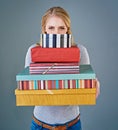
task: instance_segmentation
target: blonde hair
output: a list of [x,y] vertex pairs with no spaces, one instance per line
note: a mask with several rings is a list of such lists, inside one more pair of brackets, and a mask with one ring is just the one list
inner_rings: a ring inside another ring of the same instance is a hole
[[71,24],[70,18],[68,14],[63,8],[59,7],[53,7],[49,9],[48,9],[45,14],[42,18],[42,23],[41,21],[42,25],[42,33],[45,33],[45,30],[46,22],[48,18],[48,17],[53,16],[57,16],[61,18],[64,22],[67,27],[67,33],[70,34],[71,34],[70,24]]
[[[46,20],[47,22],[48,17],[53,16],[57,16],[61,18],[64,22],[67,27],[67,34],[72,34],[71,27],[71,22],[69,14],[66,12],[68,11],[66,11],[61,7],[53,7],[49,9],[45,12],[45,13],[42,18],[41,25],[42,25],[41,28],[41,33],[46,33],[45,29],[46,25]],[[73,41],[74,41],[72,37],[72,44],[72,45],[76,45],[75,44]],[[41,46],[41,42],[40,40],[40,44]]]

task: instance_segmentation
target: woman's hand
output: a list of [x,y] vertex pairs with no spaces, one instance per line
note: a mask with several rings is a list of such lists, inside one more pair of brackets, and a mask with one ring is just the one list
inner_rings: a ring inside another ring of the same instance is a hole
[[96,97],[97,99],[100,94],[100,83],[98,79],[96,79],[96,86],[95,84],[96,92]]

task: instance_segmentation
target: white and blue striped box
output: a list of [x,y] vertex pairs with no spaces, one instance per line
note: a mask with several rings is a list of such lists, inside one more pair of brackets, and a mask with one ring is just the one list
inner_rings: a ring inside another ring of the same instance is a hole
[[71,34],[41,34],[41,40],[43,49],[44,48],[70,48],[71,46],[72,38]]

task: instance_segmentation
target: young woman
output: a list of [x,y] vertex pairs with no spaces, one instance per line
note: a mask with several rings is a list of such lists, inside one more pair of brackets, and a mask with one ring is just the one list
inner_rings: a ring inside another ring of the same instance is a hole
[[[53,129],[58,130],[81,130],[81,126],[80,115],[79,106],[35,106],[33,113],[33,118],[31,128],[31,130],[49,130]],[[42,33],[53,34],[72,34],[71,29],[71,23],[70,18],[68,14],[63,8],[59,7],[53,7],[46,11],[46,12],[42,18]],[[79,44],[76,45],[80,48],[81,58],[80,64],[90,64],[89,56],[87,51],[85,47]],[[35,44],[28,49],[28,50],[25,61],[25,67],[29,66],[31,62],[31,57],[30,52],[33,47],[37,45]],[[96,81],[96,86],[97,90],[96,97],[97,98],[100,92],[99,86],[100,88],[99,81]],[[72,42],[72,45],[74,45],[74,42]],[[41,46],[41,43],[40,44]]]

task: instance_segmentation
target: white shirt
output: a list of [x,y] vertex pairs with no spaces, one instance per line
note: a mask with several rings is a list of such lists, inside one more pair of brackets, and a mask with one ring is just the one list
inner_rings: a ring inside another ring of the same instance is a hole
[[[79,106],[35,106],[34,109],[33,113],[35,117],[39,120],[49,124],[61,124],[65,123],[74,119],[78,116],[80,112],[79,110]],[[82,45],[78,44],[77,46],[79,47],[80,51],[80,65],[85,64],[90,64],[90,61],[88,53],[86,48]],[[30,46],[27,52],[25,60],[25,67],[29,66],[32,61],[31,60],[31,48],[35,47],[36,45],[37,44],[32,44],[34,45]]]

